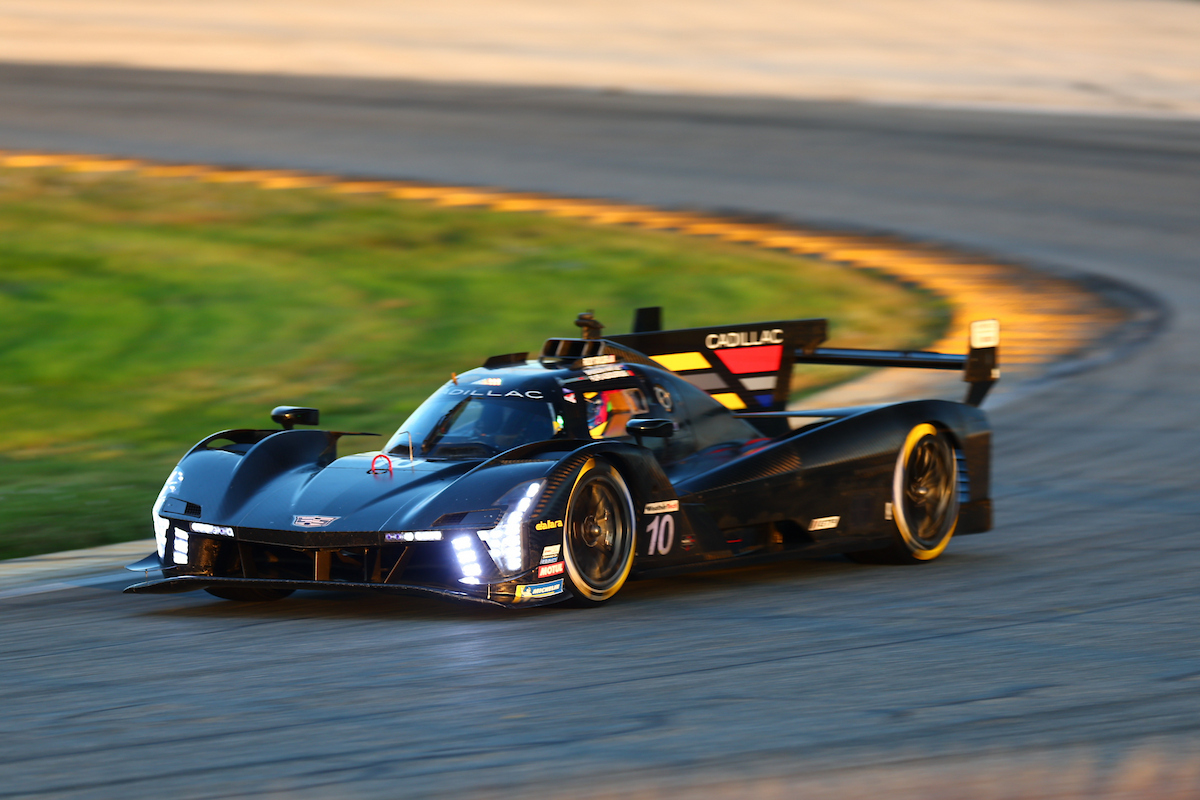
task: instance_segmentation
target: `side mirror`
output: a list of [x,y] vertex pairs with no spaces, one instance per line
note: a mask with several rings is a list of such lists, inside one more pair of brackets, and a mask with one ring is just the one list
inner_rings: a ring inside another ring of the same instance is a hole
[[673,421],[666,419],[633,419],[626,423],[626,432],[633,435],[639,446],[643,437],[661,438],[665,439],[673,436],[675,425]]
[[315,426],[319,424],[319,410],[314,408],[284,406],[280,406],[273,409],[271,413],[271,419],[276,423],[282,426],[284,430],[290,430],[296,425]]
[[626,431],[637,435],[658,438],[670,438],[674,432],[674,422],[667,419],[632,419],[626,425]]

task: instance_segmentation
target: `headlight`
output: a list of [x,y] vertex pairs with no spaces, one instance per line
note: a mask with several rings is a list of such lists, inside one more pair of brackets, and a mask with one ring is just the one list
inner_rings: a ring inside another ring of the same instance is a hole
[[521,571],[523,552],[522,529],[526,518],[541,487],[540,481],[529,485],[518,502],[506,512],[498,525],[494,529],[478,532],[479,537],[488,545],[490,554],[498,569],[505,573],[515,573]]
[[482,574],[482,567],[478,561],[478,555],[474,546],[473,538],[468,534],[455,537],[451,542],[463,576],[461,582],[469,584],[479,584],[479,578]]
[[178,565],[184,565],[188,563],[189,534],[181,528],[176,528],[173,546],[173,562]]
[[220,526],[199,522],[192,522],[190,526],[192,532],[203,534],[216,535],[230,537],[234,537],[234,532],[232,528],[224,526]]
[[175,493],[183,479],[183,474],[181,470],[175,469],[167,480],[161,490],[152,509],[152,517],[158,554],[160,558],[165,558],[167,535],[170,524],[168,520],[159,515],[162,506],[168,496]]

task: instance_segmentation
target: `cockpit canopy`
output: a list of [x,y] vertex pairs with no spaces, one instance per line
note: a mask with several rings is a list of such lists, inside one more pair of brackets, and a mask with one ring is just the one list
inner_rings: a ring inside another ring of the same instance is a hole
[[507,389],[466,384],[447,386],[427,399],[400,427],[386,445],[386,452],[407,456],[411,445],[413,458],[488,458],[520,445],[565,436],[565,425],[561,410],[556,404],[553,389]]
[[625,438],[627,422],[635,418],[671,419],[677,432],[669,440],[643,441],[662,461],[673,462],[714,444],[746,441],[759,435],[750,425],[734,417],[706,393],[666,371],[645,365],[611,364],[597,369],[540,368],[522,365],[506,369],[474,369],[442,387],[411,414],[384,447],[389,454],[420,459],[485,459],[522,445],[556,439],[579,440]]

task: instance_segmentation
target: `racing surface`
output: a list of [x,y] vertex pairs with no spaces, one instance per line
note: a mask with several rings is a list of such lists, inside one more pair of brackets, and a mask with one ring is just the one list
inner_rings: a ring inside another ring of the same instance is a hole
[[[938,562],[910,568],[862,566],[837,558],[633,583],[601,610],[494,611],[416,599],[307,593],[273,604],[239,606],[202,595],[120,596],[125,580],[0,598],[1,797],[222,797],[255,794],[314,797],[637,795],[788,796],[793,783],[841,781],[837,796],[870,795],[871,780],[900,769],[911,783],[889,781],[893,796],[929,796],[928,787],[995,776],[992,796],[1039,796],[1062,784],[1095,795],[1167,765],[1195,792],[1197,775],[1182,768],[1200,744],[1200,610],[1195,408],[1200,388],[1200,123],[712,98],[685,98],[360,81],[0,66],[0,148],[62,150],[465,183],[768,215],[805,223],[903,232],[1063,271],[1097,274],[1127,283],[1157,336],[1116,349],[1089,370],[1011,393],[994,409],[996,530],[956,540]],[[1042,771],[1038,758],[1075,769]]]

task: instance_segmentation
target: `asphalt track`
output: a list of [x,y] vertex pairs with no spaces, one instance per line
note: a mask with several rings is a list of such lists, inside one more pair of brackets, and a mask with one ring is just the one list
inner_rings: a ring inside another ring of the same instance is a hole
[[[1130,779],[1130,764],[1167,764],[1196,794],[1195,754],[1200,743],[1200,606],[1195,407],[1200,385],[1200,123],[518,89],[505,90],[371,81],[194,75],[95,69],[1,67],[0,148],[62,150],[465,183],[767,215],[821,225],[853,226],[954,243],[1053,269],[1124,281],[1155,322],[1157,335],[1115,349],[1091,368],[1011,395],[994,411],[996,531],[955,541],[940,561],[912,569],[860,566],[833,559],[631,584],[602,610],[504,613],[419,600],[312,594],[245,608],[199,595],[124,597],[117,582],[0,598],[0,797],[323,797],[676,795],[794,796],[793,787],[840,780],[837,797],[872,794],[869,778],[882,775],[893,796],[930,796],[929,786],[996,775],[985,796],[1042,796],[1063,782],[1093,796]],[[1048,772],[1030,766],[1040,759],[1086,766]],[[906,769],[918,788],[885,779]]]

